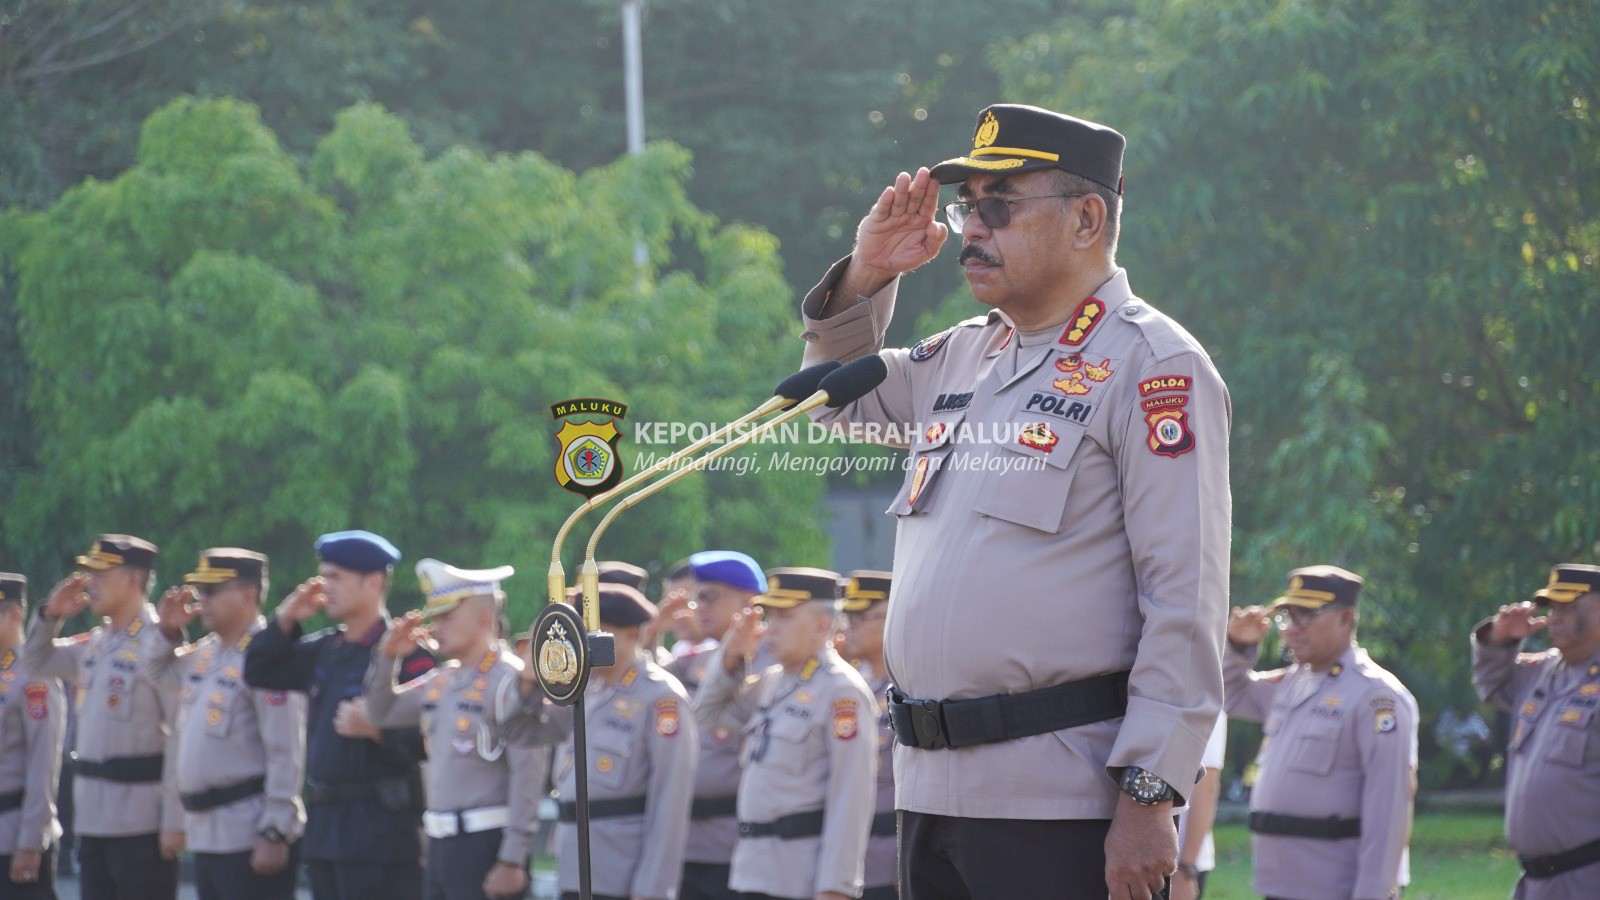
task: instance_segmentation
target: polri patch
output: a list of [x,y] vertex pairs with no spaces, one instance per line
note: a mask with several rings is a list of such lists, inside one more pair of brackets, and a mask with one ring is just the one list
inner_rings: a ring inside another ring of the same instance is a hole
[[954,329],[952,328],[923,339],[912,348],[909,355],[911,360],[915,362],[925,361],[935,356],[947,341]]
[[1180,409],[1162,409],[1148,413],[1146,417],[1150,430],[1148,441],[1149,449],[1157,455],[1175,458],[1195,449],[1195,438],[1186,421],[1186,413]]

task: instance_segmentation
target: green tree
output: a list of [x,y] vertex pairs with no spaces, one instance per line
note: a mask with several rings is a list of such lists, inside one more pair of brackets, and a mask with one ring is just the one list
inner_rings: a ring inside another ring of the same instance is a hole
[[[998,47],[993,56],[1011,95],[1107,121],[1129,135],[1127,224],[1122,254],[1138,290],[1185,321],[1214,354],[1234,393],[1235,602],[1273,597],[1290,562],[1333,561],[1373,575],[1368,635],[1423,704],[1424,733],[1442,711],[1472,709],[1465,631],[1498,604],[1525,597],[1550,563],[1599,553],[1600,425],[1590,411],[1600,396],[1600,368],[1589,345],[1599,333],[1600,131],[1593,111],[1600,64],[1593,0],[1286,4],[1261,0],[1096,2],[1036,35]],[[1426,777],[1449,777],[1449,767],[1432,765]]]
[[[754,404],[792,366],[792,354],[768,352],[793,326],[772,236],[747,226],[723,226],[686,199],[689,154],[670,143],[578,175],[532,153],[488,156],[459,147],[429,159],[400,119],[371,104],[346,109],[303,168],[281,148],[253,108],[235,101],[179,99],[145,122],[137,164],[111,181],[80,184],[47,210],[16,216],[8,250],[31,380],[27,404],[37,431],[38,466],[13,483],[0,531],[8,557],[49,574],[95,530],[130,530],[163,544],[169,578],[209,544],[256,546],[274,555],[282,583],[310,573],[310,540],[322,530],[365,526],[392,536],[412,560],[429,555],[468,566],[511,561],[523,575],[511,585],[519,619],[541,599],[550,537],[579,499],[555,485],[553,401],[602,396],[631,405],[630,420],[727,421]],[[601,555],[659,564],[714,542],[810,561],[827,549],[815,522],[819,480],[752,473],[688,481],[630,512],[607,536]],[[637,237],[650,247],[650,266],[621,266]]]

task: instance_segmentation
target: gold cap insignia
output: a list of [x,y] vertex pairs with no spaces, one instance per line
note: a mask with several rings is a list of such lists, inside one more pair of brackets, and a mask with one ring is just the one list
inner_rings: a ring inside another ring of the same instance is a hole
[[992,111],[986,111],[984,117],[977,128],[974,138],[974,150],[981,149],[993,145],[998,138],[999,124]]

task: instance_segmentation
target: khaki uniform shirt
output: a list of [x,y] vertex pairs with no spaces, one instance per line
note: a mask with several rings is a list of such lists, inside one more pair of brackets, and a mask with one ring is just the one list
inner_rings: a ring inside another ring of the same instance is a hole
[[303,693],[248,688],[242,677],[245,652],[253,636],[268,624],[259,617],[245,635],[228,647],[213,633],[191,645],[151,645],[157,651],[148,663],[153,678],[179,687],[177,792],[181,795],[199,793],[259,777],[265,780],[264,793],[200,812],[186,812],[187,847],[195,852],[224,854],[253,850],[265,829],[274,828],[291,841],[299,840],[306,817],[300,794],[305,759],[307,700]]
[[[890,683],[887,674],[873,671],[867,663],[860,663],[858,668],[875,702],[873,721],[875,725],[878,754],[877,783],[874,806],[874,817],[885,814],[893,815],[895,810],[893,759],[895,740],[889,721],[886,691]],[[886,835],[873,834],[869,839],[864,871],[864,886],[869,888],[898,884],[897,834],[891,833]]]
[[[698,728],[699,757],[696,770],[694,801],[727,800],[736,798],[742,773],[740,762],[742,738],[738,729],[727,725],[718,725],[711,728]],[[739,837],[737,815],[693,819],[689,822],[685,862],[719,865],[729,865]],[[716,654],[716,642],[711,642],[708,648],[694,651],[672,662],[666,670],[679,680],[691,697],[705,679],[708,664]],[[748,667],[754,672],[763,671],[775,663],[764,641]]]
[[65,693],[58,679],[35,677],[13,650],[0,651],[0,794],[22,793],[22,806],[0,814],[0,855],[10,856],[19,851],[45,852],[63,833],[57,818],[56,800],[62,748],[67,719]]
[[924,813],[982,818],[1109,819],[1116,807],[1120,769],[1140,765],[1184,795],[1193,784],[1222,699],[1220,654],[1225,630],[1231,511],[1228,463],[1230,408],[1225,386],[1200,345],[1176,323],[1133,294],[1121,269],[1057,333],[1018,336],[1000,311],[968,320],[910,350],[881,350],[893,310],[897,281],[863,303],[827,296],[848,263],[842,260],[803,301],[807,365],[879,353],[890,370],[881,387],[852,405],[815,415],[868,439],[910,449],[904,485],[889,511],[898,518],[892,594],[884,637],[886,664],[894,684],[913,698],[937,700],[1029,691],[1131,669],[1127,716],[1067,730],[950,751],[895,748],[897,808]]
[[1407,880],[1406,854],[1411,825],[1417,762],[1417,708],[1414,698],[1395,677],[1370,660],[1365,651],[1353,646],[1329,669],[1320,673],[1300,664],[1269,672],[1252,672],[1257,648],[1245,653],[1230,648],[1225,660],[1227,715],[1264,724],[1264,737],[1257,760],[1259,773],[1251,795],[1251,810],[1312,818],[1360,818],[1359,838],[1329,839],[1253,834],[1254,884],[1258,894],[1316,900],[1395,898]]
[[733,890],[808,900],[824,890],[857,897],[863,886],[863,866],[872,811],[877,762],[872,718],[877,707],[859,674],[829,648],[791,674],[776,666],[742,681],[724,672],[720,648],[708,665],[706,678],[695,698],[695,716],[701,728],[732,727],[745,734],[744,769],[738,792],[738,819],[745,823],[768,823],[788,815],[823,810],[824,818],[821,836],[789,839],[772,836],[741,837],[733,855],[729,886]]
[[[1600,838],[1600,677],[1600,655],[1571,666],[1556,652],[1520,653],[1521,645],[1501,646],[1488,642],[1485,622],[1473,635],[1473,681],[1483,702],[1514,715],[1507,755],[1506,834],[1508,845],[1521,856],[1543,856],[1560,853]],[[1542,880],[1522,877],[1513,896],[1543,900],[1590,900],[1600,896],[1600,862]]]
[[401,660],[374,651],[364,684],[370,720],[381,729],[419,726],[429,753],[424,778],[429,811],[456,812],[492,807],[507,807],[509,815],[497,859],[524,866],[531,856],[533,837],[538,827],[538,806],[548,769],[548,746],[560,738],[560,731],[528,735],[528,743],[507,741],[502,731],[519,713],[518,684],[522,663],[506,648],[498,644],[479,660],[451,662],[397,686]]
[[[588,796],[591,801],[645,797],[645,814],[594,819],[590,822],[591,873],[594,894],[666,900],[678,896],[698,752],[698,732],[683,685],[642,652],[614,684],[592,676],[584,690],[588,764]],[[557,830],[558,888],[563,892],[579,890],[576,823],[562,823]],[[572,740],[562,743],[557,756],[557,794],[562,804],[576,802],[576,778]]]
[[57,677],[75,686],[78,706],[77,760],[98,762],[114,758],[165,755],[161,782],[129,784],[78,775],[74,780],[75,832],[88,836],[105,837],[183,831],[186,823],[177,790],[177,731],[174,727],[178,702],[176,686],[158,684],[149,677],[144,662],[168,646],[159,631],[154,607],[146,603],[125,629],[114,632],[104,625],[70,639],[56,640],[63,623],[44,616],[42,606],[28,630],[23,653],[24,664],[41,677]]

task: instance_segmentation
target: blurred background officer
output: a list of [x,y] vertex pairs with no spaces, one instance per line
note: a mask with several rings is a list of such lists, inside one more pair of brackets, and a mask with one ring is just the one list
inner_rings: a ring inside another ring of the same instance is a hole
[[1169,900],[1200,900],[1204,895],[1208,875],[1215,867],[1215,848],[1212,833],[1221,791],[1221,770],[1225,762],[1227,716],[1220,714],[1202,757],[1202,774],[1189,797],[1189,804],[1179,817],[1179,864],[1169,887]]
[[[23,663],[39,677],[58,677],[77,685],[80,700],[75,787],[83,900],[170,900],[177,896],[178,854],[184,849],[183,812],[175,789],[163,790],[163,785],[175,785],[177,690],[159,686],[146,677],[142,661],[164,647],[153,605],[147,602],[157,554],[155,545],[133,536],[101,535],[77,561],[80,571],[57,584],[28,631]],[[64,621],[87,607],[106,622],[86,635],[55,641]]]
[[[247,648],[244,670],[245,682],[256,689],[306,692],[309,697],[305,798],[307,821],[300,849],[316,900],[413,900],[422,896],[419,825],[423,802],[418,764],[424,755],[420,735],[415,728],[380,730],[369,722],[361,694],[372,651],[390,625],[385,601],[400,553],[388,540],[364,530],[326,534],[316,541],[320,575],[302,583],[277,608],[273,626],[260,630]],[[411,680],[432,668],[432,657],[420,649],[402,663],[403,678]],[[321,610],[340,625],[305,636],[303,623]]]
[[[304,764],[307,701],[302,693],[248,689],[243,680],[244,654],[254,635],[267,626],[260,604],[268,586],[268,559],[262,554],[240,548],[214,548],[201,553],[196,570],[186,576],[184,586],[166,590],[159,609],[160,630],[168,643],[147,661],[152,677],[179,689],[177,790],[186,813],[187,845],[195,855],[195,884],[201,900],[293,900],[298,873],[298,842],[305,818],[299,794]],[[184,630],[198,613],[209,635],[194,644],[184,645]]]
[[1264,737],[1257,760],[1259,773],[1252,792],[1250,817],[1256,891],[1269,897],[1320,900],[1396,898],[1407,880],[1405,860],[1416,784],[1417,712],[1414,698],[1394,676],[1371,661],[1355,642],[1360,576],[1325,564],[1291,571],[1288,592],[1273,606],[1295,664],[1269,672],[1252,672],[1262,638],[1273,625],[1267,610],[1257,606],[1234,610],[1228,626],[1224,673],[1227,715],[1264,724]]
[[[697,732],[686,693],[678,680],[661,668],[641,645],[641,633],[657,611],[641,593],[625,584],[600,584],[599,614],[602,625],[615,635],[617,666],[595,668],[585,690],[588,763],[588,790],[593,889],[595,900],[670,900],[678,895],[698,755]],[[557,831],[558,883],[563,900],[579,897],[574,744],[568,739],[558,751],[557,782],[561,824]],[[561,708],[570,721],[571,708]]]
[[[740,754],[742,739],[736,727],[717,725],[698,729],[699,756],[680,896],[683,900],[728,900],[739,896],[728,887],[731,858],[738,839],[737,798],[741,773]],[[673,661],[667,668],[693,697],[702,682],[720,641],[729,629],[735,615],[750,606],[751,600],[765,588],[766,579],[754,558],[736,551],[712,550],[693,554],[689,559],[694,595],[692,611],[701,640],[694,650]],[[759,672],[774,661],[764,647],[758,647],[747,670]]]
[[[1515,717],[1507,753],[1506,834],[1508,844],[1519,855],[1524,873],[1513,896],[1530,900],[1571,900],[1600,897],[1600,713],[1600,566],[1565,564],[1553,568],[1547,585],[1534,594],[1537,605],[1548,608],[1547,617],[1533,617],[1534,605],[1523,603],[1502,607],[1493,618],[1475,627],[1472,636],[1474,686],[1483,701]],[[1519,653],[1525,640],[1540,629],[1547,629],[1552,650],[1541,653]]]
[[18,656],[23,643],[27,608],[25,576],[0,572],[0,897],[22,900],[55,900],[55,845],[61,834],[55,806],[67,704],[60,681],[51,677],[35,677]]
[[686,557],[668,570],[661,582],[661,601],[652,629],[658,637],[671,636],[670,658],[675,660],[704,647],[699,646],[703,639],[693,606],[695,582],[692,566]]
[[[515,573],[511,566],[469,571],[424,558],[415,568],[426,599],[423,611],[411,611],[396,620],[374,656],[364,684],[373,722],[385,728],[420,726],[428,749],[428,810],[422,819],[428,842],[426,874],[427,900],[468,900],[525,896],[529,882],[528,865],[538,821],[538,803],[548,770],[548,746],[562,735],[554,730],[541,740],[508,743],[501,729],[517,711],[520,664],[495,635],[504,600],[501,582]],[[400,686],[397,682],[402,659],[415,651],[430,632],[446,665]]]
[[890,682],[883,660],[883,631],[892,579],[889,572],[858,570],[848,574],[844,581],[842,607],[846,622],[842,655],[855,666],[867,684],[874,701],[872,719],[875,724],[878,753],[877,788],[870,838],[865,860],[863,900],[892,900],[897,897],[897,844],[892,757],[894,740],[888,717],[886,692]]
[[[836,626],[841,581],[836,573],[814,568],[779,568],[769,572],[767,590],[753,600],[766,614],[765,627],[753,611],[738,613],[695,699],[695,715],[701,728],[730,727],[746,733],[745,768],[738,791],[739,841],[734,853],[729,885],[746,897],[840,900],[859,896],[875,791],[877,751],[872,719],[878,710],[861,676],[828,645]],[[744,659],[754,654],[764,631],[776,664],[762,673],[743,679]]]

